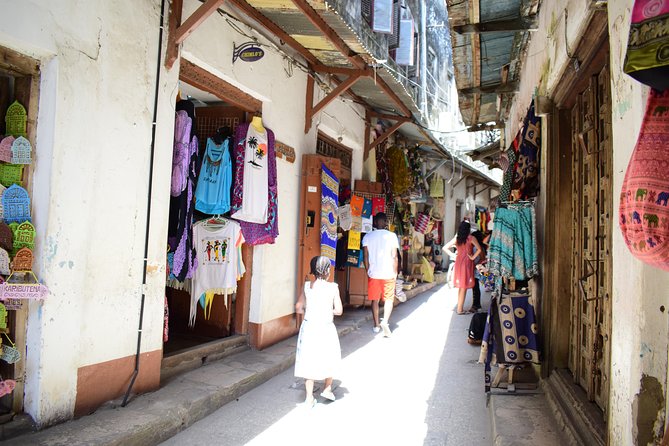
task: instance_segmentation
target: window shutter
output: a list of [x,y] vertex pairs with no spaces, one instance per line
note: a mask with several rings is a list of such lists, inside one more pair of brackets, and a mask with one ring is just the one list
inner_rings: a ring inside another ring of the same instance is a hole
[[414,23],[413,19],[400,19],[400,24],[399,47],[397,48],[396,61],[397,65],[413,66],[415,61],[414,52],[415,48],[414,39]]
[[361,0],[361,15],[364,20],[371,26],[372,22],[373,2],[374,4],[373,0]]
[[393,0],[374,0],[373,3],[372,28],[374,32],[387,33],[392,33],[393,29]]
[[393,30],[391,35],[389,36],[388,41],[389,45],[389,49],[396,49],[399,45],[399,35],[400,13],[400,4],[399,0],[395,0],[393,4]]

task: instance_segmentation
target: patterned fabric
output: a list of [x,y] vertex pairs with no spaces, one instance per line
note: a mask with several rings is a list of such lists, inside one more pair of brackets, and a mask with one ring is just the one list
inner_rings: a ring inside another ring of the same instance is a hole
[[666,156],[669,145],[669,90],[662,93],[652,89],[648,99],[646,111],[639,136],[627,169],[621,192],[619,222],[626,244],[634,256],[643,261],[659,268],[669,271],[669,170],[667,166]]
[[321,255],[329,258],[334,267],[336,260],[337,230],[337,210],[339,183],[335,175],[323,164],[322,166],[321,201],[321,225],[320,229],[321,237]]
[[535,115],[534,101],[532,101],[524,121],[517,151],[517,160],[514,172],[513,189],[519,192],[514,195],[523,200],[528,198],[537,197],[539,190],[539,179],[538,175],[539,167],[539,152],[541,144],[541,118]]
[[520,207],[498,208],[495,217],[495,222],[488,250],[488,265],[490,272],[499,278],[514,278],[518,280],[525,280],[538,274],[538,263],[536,251],[536,224],[535,211],[533,206],[522,206]]
[[197,148],[198,142],[197,138],[193,137],[189,146],[190,156],[190,160],[188,168],[188,175],[185,190],[177,197],[173,198],[171,205],[175,205],[177,209],[171,210],[171,217],[176,216],[177,225],[176,228],[176,246],[174,250],[172,273],[176,279],[180,282],[192,277],[197,267],[196,253],[193,241],[193,235],[192,226],[195,200],[194,199],[194,193],[198,171],[197,168],[199,161]]
[[430,218],[427,214],[423,213],[420,213],[416,216],[415,221],[415,230],[420,233],[424,235],[427,231],[428,225]]
[[[243,221],[239,222],[246,243],[250,245],[273,244],[279,233],[278,228],[278,205],[277,176],[274,132],[266,128],[268,140],[268,151],[267,155],[268,167],[268,219],[266,223],[252,223]],[[234,180],[231,211],[233,213],[241,208],[243,200],[243,187],[244,165],[246,135],[248,131],[249,123],[244,123],[237,126],[235,134],[236,143],[233,150],[234,166]]]
[[387,154],[390,180],[392,185],[392,192],[398,196],[404,194],[412,185],[412,176],[409,167],[408,162],[403,150],[399,147],[393,146],[388,149]]
[[486,391],[490,391],[490,385],[492,381],[491,370],[492,365],[504,364],[509,365],[529,362],[539,364],[539,352],[538,327],[535,308],[532,300],[527,292],[514,292],[509,294],[502,294],[501,298],[496,297],[492,299],[481,348],[481,356],[480,361],[485,363],[485,375]]
[[177,197],[183,192],[187,185],[190,156],[189,143],[191,139],[190,135],[192,124],[192,120],[185,111],[178,111],[176,114],[175,124],[172,169],[171,194],[173,197]]
[[508,201],[510,197],[510,194],[513,183],[515,167],[515,163],[516,157],[513,147],[510,147],[506,152],[508,161],[507,168],[504,173],[503,184],[501,188],[499,197],[500,201]]
[[376,146],[376,153],[377,173],[376,178],[378,182],[382,183],[383,187],[383,193],[386,194],[386,198],[390,201],[392,200],[392,183],[387,155],[387,149],[388,145],[387,141],[385,141]]
[[663,0],[635,0],[632,12],[627,51],[624,66],[624,72],[643,83],[661,91],[669,89],[669,59],[667,55],[667,46],[669,42],[669,1]]

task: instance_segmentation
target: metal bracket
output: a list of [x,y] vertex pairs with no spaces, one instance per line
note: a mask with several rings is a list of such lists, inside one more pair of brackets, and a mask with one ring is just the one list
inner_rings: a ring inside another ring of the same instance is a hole
[[[599,300],[603,298],[599,296],[592,298],[588,298],[587,293],[584,286],[584,282],[591,276],[595,274],[595,269],[593,265],[593,261],[589,259],[585,259],[586,263],[586,267],[589,271],[585,275],[578,279],[578,283],[584,302]],[[603,262],[603,260],[597,260],[597,262]]]

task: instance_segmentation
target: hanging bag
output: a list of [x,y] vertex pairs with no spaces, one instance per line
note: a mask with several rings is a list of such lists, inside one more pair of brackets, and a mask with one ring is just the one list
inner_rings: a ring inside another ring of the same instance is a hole
[[442,177],[436,172],[432,177],[430,183],[430,197],[435,198],[444,198],[444,181]]
[[620,196],[620,205],[619,222],[626,244],[634,256],[647,263],[662,269],[669,271],[669,162],[666,157],[669,140],[669,90],[663,93],[651,89],[640,133],[626,172]]
[[669,86],[669,31],[669,2],[653,0],[635,0],[632,12],[630,29],[626,56],[624,66],[624,72],[643,83],[661,91],[666,90]]

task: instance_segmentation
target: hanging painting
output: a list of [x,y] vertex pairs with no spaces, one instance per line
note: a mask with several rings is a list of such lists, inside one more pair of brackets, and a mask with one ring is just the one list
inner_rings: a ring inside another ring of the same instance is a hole
[[17,253],[13,260],[12,267],[12,272],[25,272],[32,271],[33,258],[33,254],[31,249],[27,248],[21,248]]
[[18,226],[14,232],[14,240],[13,247],[15,253],[22,248],[26,247],[32,250],[34,249],[35,229],[31,222],[25,221]]
[[12,146],[16,139],[12,136],[6,136],[0,143],[0,161],[4,162],[9,163],[11,162],[12,150]]
[[0,163],[0,182],[3,186],[8,187],[14,184],[21,185],[22,183],[23,165],[8,164]]
[[32,160],[31,161],[31,157],[32,147],[30,143],[26,138],[22,137],[18,137],[12,144],[11,149],[11,164],[30,164]]
[[22,222],[31,220],[30,213],[30,199],[26,190],[20,186],[16,185],[11,185],[2,195],[3,217],[5,222],[9,223],[14,222]]
[[8,108],[5,116],[6,128],[6,133],[16,137],[21,136],[26,137],[26,130],[27,116],[26,109],[18,101],[14,101]]

